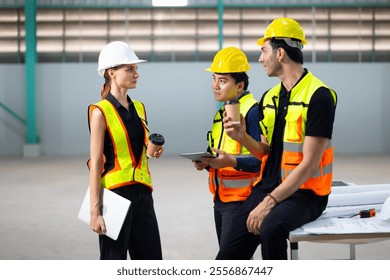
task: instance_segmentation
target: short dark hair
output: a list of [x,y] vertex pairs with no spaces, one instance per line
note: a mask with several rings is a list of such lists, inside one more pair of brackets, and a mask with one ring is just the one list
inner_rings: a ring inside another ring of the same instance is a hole
[[[282,39],[277,39],[273,38],[270,40],[270,44],[273,50],[275,50],[279,48],[283,48],[286,52],[290,59],[297,63],[303,64],[303,54],[301,50],[301,49],[294,47],[289,46],[286,42],[286,41]],[[290,40],[294,40],[296,39],[292,39]]]
[[248,89],[249,83],[249,76],[245,73],[247,72],[235,72],[231,73],[215,73],[221,75],[225,75],[229,74],[234,79],[236,84],[241,82],[243,81],[244,83],[244,87],[242,88],[246,91]]

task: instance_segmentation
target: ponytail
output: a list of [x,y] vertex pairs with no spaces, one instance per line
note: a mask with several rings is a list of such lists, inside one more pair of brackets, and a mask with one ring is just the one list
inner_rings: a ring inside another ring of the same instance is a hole
[[101,96],[102,100],[106,98],[107,94],[109,93],[111,89],[110,82],[110,78],[108,74],[107,75],[107,71],[106,70],[104,74],[105,82],[102,87],[101,90]]

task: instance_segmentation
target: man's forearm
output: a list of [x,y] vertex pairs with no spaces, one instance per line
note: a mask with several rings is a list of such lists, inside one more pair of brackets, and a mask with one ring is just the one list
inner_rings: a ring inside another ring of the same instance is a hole
[[249,135],[248,134],[244,134],[240,142],[241,144],[247,148],[250,153],[260,160],[262,159],[264,155],[268,154],[269,149],[269,145],[263,142],[259,142],[254,139]]

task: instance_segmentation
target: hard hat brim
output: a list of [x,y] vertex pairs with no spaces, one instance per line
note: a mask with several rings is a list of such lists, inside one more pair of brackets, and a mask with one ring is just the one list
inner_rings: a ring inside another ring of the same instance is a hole
[[203,69],[206,71],[213,73],[229,74],[232,73],[241,73],[245,72],[245,73],[250,70],[250,66],[247,70],[243,71],[212,71],[212,69],[210,68]]
[[[257,41],[257,43],[259,46],[263,46],[264,42],[269,39],[273,39],[272,38],[268,38],[262,37],[263,38],[259,38]],[[303,40],[301,41],[303,45],[306,45],[307,43],[307,41],[305,40]]]
[[135,64],[145,62],[147,62],[147,60],[144,60],[139,59],[135,60],[127,61],[112,65],[103,69],[98,69],[98,72],[100,76],[104,78],[104,74],[105,70],[121,65],[131,64]]
[[257,44],[260,46],[261,46],[265,43],[263,42],[268,38],[266,38],[262,37],[264,38],[260,38],[257,40]]

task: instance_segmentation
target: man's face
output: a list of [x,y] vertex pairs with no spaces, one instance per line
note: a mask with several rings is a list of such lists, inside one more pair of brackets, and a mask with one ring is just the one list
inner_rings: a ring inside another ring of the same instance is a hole
[[261,48],[261,53],[259,58],[259,62],[263,65],[265,71],[269,77],[272,77],[277,76],[277,73],[280,68],[280,64],[277,57],[277,51],[273,50],[269,40],[266,40]]
[[237,84],[230,74],[218,74],[214,73],[213,76],[212,87],[214,95],[215,100],[220,102],[224,102],[230,100],[235,99],[239,96],[240,90],[241,89],[242,91],[242,86],[243,82],[241,82]]

